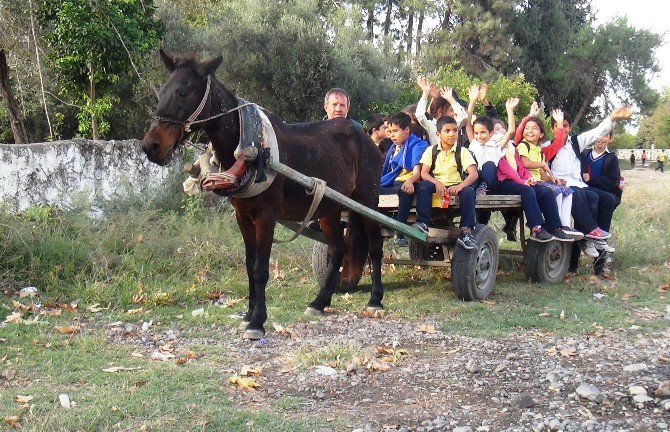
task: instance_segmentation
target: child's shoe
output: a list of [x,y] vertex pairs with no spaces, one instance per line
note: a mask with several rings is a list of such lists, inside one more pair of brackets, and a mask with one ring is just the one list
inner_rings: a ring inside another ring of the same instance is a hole
[[584,234],[583,233],[572,228],[568,226],[562,226],[561,229],[565,234],[574,240],[580,240],[584,238]]
[[476,248],[477,246],[473,235],[471,231],[465,232],[463,230],[457,240],[458,244],[460,244],[464,249],[468,250],[472,250]]
[[599,254],[595,246],[594,242],[590,241],[591,240],[587,240],[583,242],[582,243],[582,249],[584,253],[588,256],[592,258],[596,258],[600,255]]
[[482,196],[487,194],[488,190],[488,185],[486,181],[482,181],[476,189],[476,196]]
[[556,228],[552,234],[555,239],[559,241],[566,242],[571,242],[575,240],[572,238],[564,232],[561,228]]
[[548,232],[541,226],[532,229],[531,234],[529,240],[540,242],[548,242],[556,239]]
[[587,234],[586,233],[586,237],[591,239],[598,240],[604,240],[608,239],[611,235],[602,230],[600,227],[596,227],[596,228]]
[[412,227],[417,229],[421,231],[426,234],[429,234],[429,229],[427,225],[423,222],[417,222],[413,224]]
[[601,250],[608,253],[613,253],[617,250],[615,248],[609,245],[605,242],[599,242],[595,244],[595,248],[598,250]]

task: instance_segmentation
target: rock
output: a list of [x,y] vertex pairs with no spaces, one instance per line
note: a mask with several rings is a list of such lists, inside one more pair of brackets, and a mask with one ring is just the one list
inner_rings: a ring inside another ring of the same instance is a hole
[[667,411],[670,411],[670,400],[665,400],[660,403],[660,404],[663,409]]
[[644,403],[652,401],[654,399],[645,394],[636,394],[638,395],[634,395],[632,399],[634,403]]
[[559,380],[559,375],[555,372],[548,372],[546,376],[546,380],[553,384],[557,383]]
[[354,362],[351,362],[346,365],[346,372],[348,373],[355,372],[359,369],[359,365],[358,364]]
[[601,391],[596,387],[590,384],[586,384],[582,383],[576,390],[577,395],[582,398],[584,398],[597,403],[602,403],[605,398]]
[[72,404],[70,400],[69,395],[65,394],[59,394],[58,399],[59,397],[59,401],[62,407],[66,409],[70,409],[72,406]]
[[646,364],[642,363],[638,363],[634,364],[628,365],[623,368],[624,372],[638,372],[647,371],[649,368]]
[[471,373],[474,374],[481,372],[481,368],[478,363],[474,359],[470,359],[466,365],[466,370]]
[[550,430],[558,430],[563,429],[563,426],[560,420],[555,418],[549,422],[548,426]]
[[670,397],[670,380],[665,380],[667,381],[663,381],[655,391],[654,394],[657,397]]
[[460,426],[453,429],[452,432],[472,432],[472,428],[469,426]]
[[645,388],[641,386],[630,386],[628,390],[629,394],[629,395],[633,396],[638,395],[647,395],[647,392]]
[[528,393],[521,393],[513,399],[510,403],[513,407],[520,409],[524,409],[532,407],[535,405],[535,401],[532,398]]
[[315,372],[318,374],[333,377],[337,376],[337,370],[331,367],[322,365],[319,365],[315,367]]

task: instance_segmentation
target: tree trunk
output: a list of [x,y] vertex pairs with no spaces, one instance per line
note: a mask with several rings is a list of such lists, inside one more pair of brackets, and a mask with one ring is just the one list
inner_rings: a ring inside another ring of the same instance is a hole
[[416,37],[415,45],[416,47],[416,53],[419,54],[421,49],[422,29],[425,16],[424,15],[424,11],[423,8],[420,12],[418,21]]
[[49,130],[49,140],[53,140],[54,138],[53,130],[50,119],[46,99],[44,85],[44,81],[42,73],[38,44],[36,37],[33,14],[33,9],[32,0],[29,0],[30,21],[31,25],[31,33],[33,37],[33,41],[35,46],[36,61],[40,82],[42,101]]
[[452,12],[452,6],[451,2],[447,2],[445,9],[445,11],[442,22],[441,21],[440,28],[443,29],[449,29],[450,27],[450,20]]
[[384,37],[387,37],[390,31],[391,19],[392,10],[393,4],[393,0],[388,0],[387,3],[385,20],[384,25]]
[[573,119],[571,124],[574,125],[578,124],[582,117],[584,117],[591,105],[593,101],[594,85],[592,85],[588,90],[584,96],[582,104],[578,112]]
[[366,25],[367,31],[366,38],[367,40],[372,42],[374,38],[374,22],[375,10],[374,5],[373,5],[368,8],[368,15]]
[[20,109],[13,95],[10,84],[9,75],[9,68],[7,62],[4,48],[0,47],[0,84],[2,88],[2,93],[5,100],[9,117],[11,127],[14,138],[14,142],[17,144],[23,144],[28,142],[27,134],[21,116]]
[[[95,104],[96,99],[94,78],[93,73],[92,65],[89,65],[89,76],[90,88],[89,99],[90,107],[93,108]],[[91,121],[92,135],[92,139],[97,140],[98,138],[98,128],[96,116],[93,109],[91,109]]]
[[406,51],[408,58],[411,56],[412,52],[413,38],[414,14],[414,10],[410,7],[408,14],[407,33],[406,42],[407,48],[406,46]]

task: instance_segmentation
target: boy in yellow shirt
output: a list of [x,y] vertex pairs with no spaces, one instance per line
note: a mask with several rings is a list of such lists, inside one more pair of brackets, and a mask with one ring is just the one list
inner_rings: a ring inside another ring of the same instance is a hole
[[[436,154],[432,146],[426,149],[421,158],[421,175],[422,181],[415,187],[417,222],[412,226],[427,233],[432,211],[432,194],[436,192],[438,196],[453,195],[459,196],[461,223],[461,234],[458,239],[458,243],[467,250],[476,249],[476,244],[472,231],[476,225],[475,216],[475,202],[476,194],[472,184],[478,179],[477,164],[470,152],[456,144],[458,137],[458,129],[456,120],[449,116],[443,116],[437,122],[437,135],[440,140]],[[457,161],[457,156],[460,161],[460,173]],[[463,179],[464,173],[468,176]]]

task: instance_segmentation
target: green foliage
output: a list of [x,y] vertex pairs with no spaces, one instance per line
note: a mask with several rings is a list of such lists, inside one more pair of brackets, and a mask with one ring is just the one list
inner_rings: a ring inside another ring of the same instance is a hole
[[[88,132],[91,127],[84,124],[95,119],[101,121],[110,110],[115,100],[114,91],[122,76],[131,70],[129,55],[126,49],[133,55],[141,55],[152,50],[161,38],[164,30],[162,24],[153,18],[154,7],[153,0],[143,1],[127,0],[94,1],[82,0],[45,0],[39,4],[38,17],[39,23],[47,29],[46,39],[51,49],[50,54],[63,93],[80,107],[79,115],[79,132]],[[104,133],[110,127],[102,121],[100,131]]]
[[626,132],[622,133],[615,133],[613,141],[608,145],[609,150],[623,149],[627,149],[634,148],[635,146],[636,137],[629,133]]
[[670,148],[670,87],[665,87],[655,108],[650,114],[642,120],[637,137],[636,143],[638,147],[645,148],[649,148],[653,145],[657,148]]

